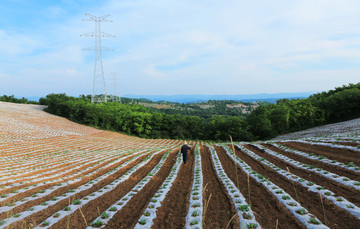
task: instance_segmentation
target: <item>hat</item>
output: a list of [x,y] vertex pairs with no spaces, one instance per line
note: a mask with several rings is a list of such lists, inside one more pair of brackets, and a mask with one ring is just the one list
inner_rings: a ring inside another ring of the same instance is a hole
[[185,140],[184,145],[187,145],[189,143],[186,141]]

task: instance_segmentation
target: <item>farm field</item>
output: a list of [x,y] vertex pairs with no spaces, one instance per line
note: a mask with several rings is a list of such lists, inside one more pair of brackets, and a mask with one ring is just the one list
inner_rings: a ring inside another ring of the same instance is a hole
[[355,133],[287,140],[278,140],[262,142],[242,142],[215,144],[190,141],[191,151],[187,164],[183,165],[179,150],[184,141],[167,139],[144,139],[113,132],[99,130],[74,123],[62,118],[44,112],[42,106],[5,103],[0,102],[0,228],[185,228],[356,228],[360,228],[360,135]]

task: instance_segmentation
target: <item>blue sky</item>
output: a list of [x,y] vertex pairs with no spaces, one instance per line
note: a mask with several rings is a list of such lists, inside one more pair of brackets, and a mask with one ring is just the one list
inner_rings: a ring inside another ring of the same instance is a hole
[[117,77],[116,94],[245,94],[313,91],[322,91],[346,84],[360,82],[360,1],[356,0],[275,0],[271,1],[215,0],[105,0],[101,1],[83,0],[2,0],[0,6],[0,94],[20,96],[42,96],[52,93],[66,93],[70,95],[90,94],[92,90],[94,59],[94,53],[81,50],[93,45],[93,39],[79,36],[94,30],[93,23],[83,21],[86,12],[97,16],[109,14],[114,23],[102,23],[102,31],[116,35],[116,38],[103,38],[102,45],[114,49],[114,51],[103,52],[103,63],[108,93],[114,93],[113,76]]

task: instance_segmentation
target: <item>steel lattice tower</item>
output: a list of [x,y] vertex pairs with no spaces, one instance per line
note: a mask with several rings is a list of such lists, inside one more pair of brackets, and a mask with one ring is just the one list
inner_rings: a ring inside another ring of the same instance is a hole
[[89,17],[82,21],[91,21],[95,22],[95,31],[80,36],[93,37],[95,38],[95,46],[84,50],[94,50],[95,52],[94,76],[93,81],[93,90],[91,98],[91,103],[96,103],[107,102],[107,96],[105,84],[104,73],[102,61],[102,50],[112,50],[107,48],[102,48],[101,43],[101,37],[114,37],[113,35],[101,32],[101,22],[113,22],[107,19],[110,15],[106,15],[98,17],[94,16],[90,14],[84,14]]

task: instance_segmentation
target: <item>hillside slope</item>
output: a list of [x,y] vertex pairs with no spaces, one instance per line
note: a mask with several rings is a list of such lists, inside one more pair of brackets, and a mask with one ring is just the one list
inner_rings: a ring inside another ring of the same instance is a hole
[[355,132],[360,132],[360,118],[351,120],[348,121],[340,122],[312,128],[310,128],[306,130],[295,132],[283,135],[278,136],[271,140],[281,140],[299,138],[303,138],[314,137],[334,135],[338,136],[342,136]]

